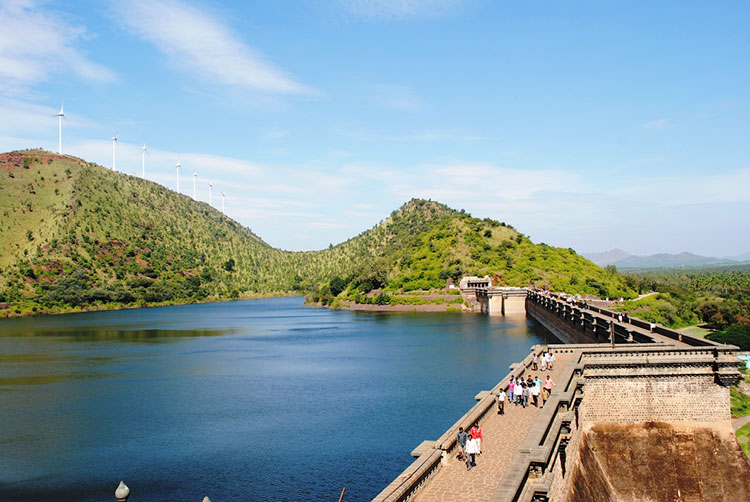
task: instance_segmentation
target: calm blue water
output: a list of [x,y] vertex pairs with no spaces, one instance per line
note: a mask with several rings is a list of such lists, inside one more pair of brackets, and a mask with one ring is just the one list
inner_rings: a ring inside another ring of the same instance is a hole
[[460,314],[389,314],[338,312],[305,308],[301,298],[283,298],[0,321],[0,501],[114,501],[114,490],[122,478],[131,487],[131,502],[165,501],[200,501],[206,494],[214,501],[336,501],[343,486],[347,486],[345,501],[370,500],[412,461],[408,453],[424,439],[436,439],[474,404],[473,395],[494,385],[508,370],[508,365],[526,356],[531,345],[544,341],[544,329],[529,318],[510,319]]

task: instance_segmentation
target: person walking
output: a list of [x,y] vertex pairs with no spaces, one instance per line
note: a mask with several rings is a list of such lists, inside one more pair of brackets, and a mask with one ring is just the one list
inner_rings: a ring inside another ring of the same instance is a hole
[[458,456],[456,457],[460,460],[464,459],[465,461],[466,455],[466,447],[468,436],[463,427],[459,427],[459,431],[457,435]]
[[475,441],[477,449],[476,453],[481,455],[482,451],[481,448],[481,444],[483,437],[481,428],[477,421],[474,425],[471,430],[471,434]]
[[534,355],[533,353],[532,364],[532,369],[533,371],[537,371],[538,367],[538,356],[535,351]]
[[553,352],[548,355],[548,369],[551,370],[553,369],[554,365],[556,362],[556,357]]
[[476,441],[470,433],[466,445],[466,463],[467,471],[476,466],[476,454],[478,453],[478,449]]
[[523,386],[522,403],[523,407],[525,408],[528,406],[529,402],[530,392],[530,388],[528,384],[524,382]]
[[540,393],[540,387],[537,386],[535,382],[532,382],[530,389],[531,395],[533,399],[533,403],[535,407],[538,407],[538,400]]
[[503,389],[501,388],[497,396],[497,414],[499,415],[503,415],[504,413],[504,406],[506,395]]
[[543,388],[547,391],[548,395],[551,394],[552,388],[557,385],[556,384],[552,379],[550,375],[547,375],[545,382],[544,380]]

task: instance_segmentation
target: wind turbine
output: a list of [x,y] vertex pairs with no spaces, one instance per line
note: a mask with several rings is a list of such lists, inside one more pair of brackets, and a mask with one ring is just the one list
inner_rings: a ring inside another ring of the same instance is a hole
[[112,149],[113,147],[112,154],[113,158],[112,169],[114,171],[116,171],[116,144],[118,140],[117,136],[117,132],[115,132],[112,138]]
[[212,189],[213,185],[211,181],[209,184],[209,204],[211,207],[212,203]]
[[225,193],[223,192],[221,192],[222,202],[222,214],[225,214],[225,205],[224,207]]
[[59,136],[58,147],[58,152],[61,156],[62,154],[62,121],[65,116],[64,113],[63,109],[64,105],[64,101],[63,99],[61,106],[60,112],[54,116],[58,117]]
[[197,183],[197,171],[194,171],[193,176],[193,196],[194,200],[197,200],[196,181]]
[[145,142],[141,148],[142,164],[142,179],[145,179],[145,157],[148,152]]
[[179,194],[180,191],[180,176],[181,164],[179,160],[176,165],[176,189]]

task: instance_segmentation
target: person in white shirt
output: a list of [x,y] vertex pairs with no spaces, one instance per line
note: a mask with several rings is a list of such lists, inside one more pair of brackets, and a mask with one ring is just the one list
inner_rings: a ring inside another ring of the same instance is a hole
[[470,434],[466,444],[466,462],[467,470],[469,470],[476,465],[476,456],[479,452],[478,446],[476,440]]
[[500,390],[497,397],[497,414],[504,414],[504,404],[506,396],[505,392],[502,388]]

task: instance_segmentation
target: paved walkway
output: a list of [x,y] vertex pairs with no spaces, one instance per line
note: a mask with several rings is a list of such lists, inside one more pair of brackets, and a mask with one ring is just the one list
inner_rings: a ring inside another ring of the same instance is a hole
[[[470,500],[476,502],[489,500],[527,435],[532,423],[541,409],[531,405],[525,409],[520,406],[510,405],[506,402],[504,415],[497,415],[495,406],[488,414],[481,425],[484,438],[482,442],[482,454],[477,457],[477,466],[467,472],[465,462],[457,460],[454,453],[447,465],[442,466],[435,476],[428,481],[412,500],[418,502]],[[550,372],[530,371],[531,376],[539,375],[542,380],[550,373],[555,383],[570,359],[570,354],[555,355],[557,359],[554,370]],[[552,392],[561,390],[557,386]]]
[[740,428],[749,423],[750,423],[750,416],[745,416],[733,420],[732,423],[733,428],[735,432]]

